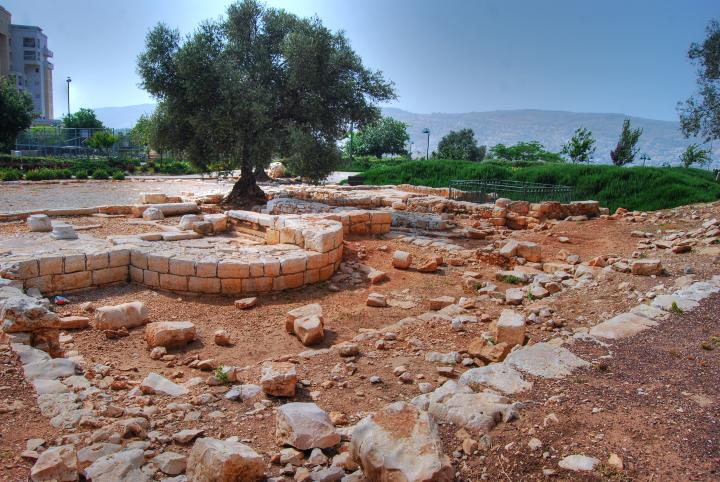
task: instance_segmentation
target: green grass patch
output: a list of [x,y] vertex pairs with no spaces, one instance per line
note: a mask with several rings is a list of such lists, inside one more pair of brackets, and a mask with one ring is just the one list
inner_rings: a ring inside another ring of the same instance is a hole
[[418,160],[376,165],[363,172],[365,183],[374,185],[393,184],[409,184],[436,187],[448,187],[450,180],[508,180],[573,186],[575,200],[596,200],[613,211],[619,207],[635,210],[655,210],[702,202],[710,202],[720,199],[720,184],[715,182],[713,173],[698,169],[678,167],[620,167],[608,165],[587,165],[532,163],[517,164],[500,161],[477,162],[445,160]]

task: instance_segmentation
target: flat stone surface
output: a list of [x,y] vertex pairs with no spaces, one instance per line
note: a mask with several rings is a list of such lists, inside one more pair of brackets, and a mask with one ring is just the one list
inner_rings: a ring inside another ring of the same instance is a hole
[[533,383],[524,380],[521,373],[505,363],[494,363],[487,366],[471,369],[462,374],[458,382],[461,385],[467,385],[475,391],[480,391],[485,387],[497,390],[507,394],[515,394],[532,388]]
[[672,312],[673,303],[683,312],[695,309],[699,304],[698,302],[690,299],[675,295],[660,295],[653,299],[651,305],[655,307],[659,308],[668,312]]
[[653,326],[657,326],[657,322],[643,316],[631,313],[623,313],[596,325],[590,329],[589,334],[593,336],[608,339],[618,339],[632,336]]
[[563,347],[557,347],[544,342],[540,342],[511,352],[507,357],[505,362],[522,371],[530,374],[544,378],[563,378],[571,374],[574,369],[591,365]]

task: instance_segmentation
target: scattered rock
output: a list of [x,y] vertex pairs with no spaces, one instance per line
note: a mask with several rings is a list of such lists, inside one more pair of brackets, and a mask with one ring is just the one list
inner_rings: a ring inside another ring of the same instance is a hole
[[327,448],[337,445],[340,441],[340,436],[336,431],[327,413],[313,403],[289,403],[278,407],[276,417],[276,435],[278,443],[290,445],[300,450],[307,450],[313,448]]
[[214,341],[216,345],[221,346],[231,346],[233,343],[230,335],[225,329],[221,329],[214,332]]
[[387,301],[385,296],[381,294],[377,293],[370,293],[367,298],[366,305],[372,307],[387,307]]
[[196,329],[194,324],[188,321],[166,321],[162,322],[155,322],[147,324],[145,328],[145,338],[149,348],[161,346],[166,347],[172,347],[183,346],[193,341],[196,336]]
[[176,397],[185,395],[189,393],[188,389],[175,383],[159,374],[151,372],[146,377],[140,384],[140,390],[146,394],[158,394]]
[[595,458],[582,455],[569,455],[560,460],[558,464],[560,468],[573,471],[591,471],[601,462]]
[[273,396],[284,397],[292,397],[295,395],[297,380],[297,375],[295,367],[292,363],[284,362],[266,362],[262,367],[260,385],[265,393]]
[[40,454],[31,470],[31,478],[34,482],[45,481],[57,481],[61,482],[70,481],[77,481],[79,477],[79,472],[77,454],[73,445],[63,445],[56,447],[51,447]]
[[130,328],[143,325],[148,321],[148,312],[143,302],[136,301],[113,306],[106,306],[100,307],[95,310],[95,317],[94,324],[96,329],[105,330],[117,330],[121,328]]
[[402,251],[395,251],[393,255],[392,264],[394,268],[401,269],[407,269],[411,266],[412,262],[412,254],[408,252]]
[[240,299],[235,301],[234,304],[237,309],[244,310],[254,307],[257,303],[258,299],[257,297],[251,297],[247,298]]

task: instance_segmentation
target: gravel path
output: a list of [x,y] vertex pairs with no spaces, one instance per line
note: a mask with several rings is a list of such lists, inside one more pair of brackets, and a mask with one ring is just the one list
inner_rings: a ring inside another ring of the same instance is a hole
[[214,192],[225,192],[230,190],[230,183],[213,180],[169,179],[164,180],[89,181],[85,182],[22,184],[3,183],[0,189],[0,213],[24,211],[47,208],[77,208],[119,204],[131,204],[136,202],[140,192],[162,192],[168,195],[179,195],[183,193],[192,193],[198,195]]

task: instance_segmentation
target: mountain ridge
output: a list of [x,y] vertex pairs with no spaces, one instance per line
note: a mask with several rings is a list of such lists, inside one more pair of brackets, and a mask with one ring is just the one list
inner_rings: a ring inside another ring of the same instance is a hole
[[[638,144],[640,154],[647,154],[650,158],[646,165],[677,164],[681,153],[693,140],[684,138],[679,129],[679,122],[653,119],[616,113],[588,113],[557,110],[527,109],[480,111],[461,113],[415,113],[392,107],[385,107],[382,114],[407,123],[412,145],[413,157],[425,157],[427,138],[422,132],[425,127],[430,129],[430,151],[435,150],[440,139],[452,130],[472,128],[479,144],[490,146],[500,143],[513,144],[522,141],[539,141],[546,149],[558,152],[578,127],[582,126],[591,130],[597,141],[597,148],[594,158],[595,162],[610,163],[609,151],[615,147],[624,119],[629,118],[633,126],[643,128],[643,133]],[[107,127],[122,128],[132,127],[140,115],[151,113],[155,104],[139,104],[130,106],[104,107],[94,109],[98,117]],[[720,151],[714,150],[716,157]]]

